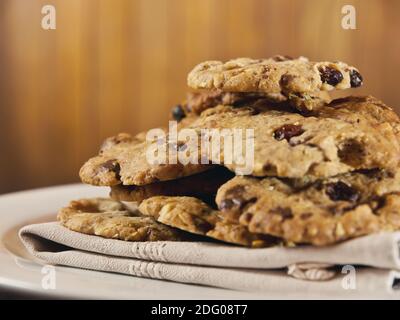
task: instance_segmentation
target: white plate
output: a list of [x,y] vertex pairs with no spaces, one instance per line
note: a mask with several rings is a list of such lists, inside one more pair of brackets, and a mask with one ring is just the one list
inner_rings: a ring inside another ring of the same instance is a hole
[[54,220],[58,209],[68,204],[70,200],[86,197],[106,196],[108,192],[107,188],[92,187],[79,184],[74,184],[8,194],[0,196],[0,291],[9,290],[16,291],[24,294],[46,296],[57,298],[116,299],[233,299],[278,298],[271,293],[267,296],[208,287],[175,283],[166,281],[147,279],[109,273],[90,271],[58,266],[56,268],[56,289],[45,290],[42,286],[42,279],[46,275],[42,274],[43,265],[28,254],[22,245],[18,237],[19,228],[28,224]]

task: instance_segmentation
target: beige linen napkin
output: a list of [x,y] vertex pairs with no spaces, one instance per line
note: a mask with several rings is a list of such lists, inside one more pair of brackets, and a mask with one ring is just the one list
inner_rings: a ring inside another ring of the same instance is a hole
[[[399,286],[400,273],[390,270],[400,270],[400,232],[376,234],[355,239],[332,246],[322,247],[301,246],[292,248],[277,247],[257,249],[251,249],[219,243],[197,242],[129,242],[82,234],[67,229],[55,222],[25,226],[20,231],[20,238],[30,253],[46,263],[146,277],[188,283],[192,283],[248,291],[296,292],[299,290],[305,293],[319,292],[328,294],[394,292]],[[356,266],[354,284],[350,278],[351,274],[336,268],[336,274],[326,268],[332,265],[349,265]],[[332,278],[328,281],[305,281],[301,279],[320,280]],[[288,276],[282,269],[288,267],[288,273],[297,279]]]

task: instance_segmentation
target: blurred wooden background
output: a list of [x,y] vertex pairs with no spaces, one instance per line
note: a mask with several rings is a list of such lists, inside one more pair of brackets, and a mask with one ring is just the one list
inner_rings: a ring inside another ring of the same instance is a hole
[[[0,0],[0,193],[22,189],[78,181],[78,170],[85,160],[96,153],[100,142],[106,137],[122,131],[135,132],[166,122],[170,108],[184,97],[186,89],[186,73],[198,62],[209,59],[226,59],[241,56],[264,57],[279,53],[295,56],[304,55],[314,59],[344,60],[360,68],[366,80],[364,87],[354,93],[369,93],[400,109],[400,100],[397,95],[400,72],[399,56],[400,52],[400,0],[354,0],[350,1],[322,0],[47,0]],[[54,4],[57,11],[57,29],[46,31],[41,28],[41,7],[46,4]],[[357,30],[342,30],[341,25],[341,9],[344,4],[353,4],[357,10]]]

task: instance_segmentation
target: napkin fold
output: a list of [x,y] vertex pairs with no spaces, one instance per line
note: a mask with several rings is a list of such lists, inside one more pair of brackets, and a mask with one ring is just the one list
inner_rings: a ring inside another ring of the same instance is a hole
[[206,285],[245,291],[262,292],[271,291],[285,293],[301,292],[306,293],[323,293],[337,297],[346,293],[376,294],[381,293],[400,293],[400,258],[400,232],[375,234],[358,238],[334,245],[325,247],[300,246],[291,248],[277,247],[254,249],[239,247],[227,244],[206,242],[174,242],[170,241],[150,242],[129,242],[78,233],[65,228],[56,222],[51,222],[26,226],[20,230],[20,238],[27,249],[32,255],[48,264],[61,265],[94,270],[120,273],[135,276],[160,279],[179,282]]

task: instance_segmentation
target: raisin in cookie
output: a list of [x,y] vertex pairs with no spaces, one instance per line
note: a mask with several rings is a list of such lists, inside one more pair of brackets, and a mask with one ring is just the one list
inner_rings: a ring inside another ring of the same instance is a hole
[[127,186],[119,185],[111,187],[111,191],[110,195],[112,199],[120,201],[139,202],[151,197],[160,195],[169,196],[190,196],[198,198],[208,203],[214,203],[215,196],[218,189],[222,184],[233,178],[234,174],[229,170],[221,166],[216,166],[215,168],[202,173],[197,174],[173,180],[156,182],[151,184],[140,186]]
[[157,222],[152,217],[136,216],[126,210],[121,203],[109,199],[99,198],[93,199],[83,199],[71,202],[68,207],[59,210],[58,219],[62,225],[74,231],[91,235],[96,235],[102,237],[130,241],[177,241],[186,239],[184,234],[178,230],[169,227]]
[[392,231],[400,229],[400,171],[390,172],[379,170],[370,170],[350,173],[322,180],[313,181],[305,178],[297,180],[273,178],[258,179],[253,177],[235,177],[220,188],[216,198],[217,203],[222,215],[231,222],[238,222],[247,227],[252,232],[269,234],[296,243],[309,243],[315,245],[326,245],[352,238],[381,231]]
[[[232,161],[225,161],[224,148],[224,141],[233,139],[234,129],[243,129],[241,138],[242,146],[250,145],[254,137],[254,166],[251,174],[255,176],[273,176],[293,178],[300,178],[304,176],[310,176],[316,178],[328,177],[356,170],[377,168],[392,169],[398,167],[400,158],[399,119],[392,109],[373,97],[348,97],[344,99],[335,100],[324,108],[305,115],[285,110],[283,106],[274,104],[264,100],[260,100],[246,107],[237,108],[228,106],[220,106],[206,110],[189,127],[198,129],[229,129],[219,145],[219,154],[212,150],[206,149],[207,156],[215,162],[219,161],[230,169],[240,174],[243,164]],[[245,129],[254,129],[254,135],[245,135]]]
[[266,59],[237,58],[226,62],[216,61],[207,61],[199,64],[188,74],[188,85],[194,89],[218,89],[227,92],[261,92],[267,94],[282,94],[290,100],[294,99],[300,105],[300,109],[313,109],[314,105],[305,103],[317,92],[322,91],[328,91],[334,89],[345,89],[362,86],[363,79],[357,69],[342,62],[312,62],[303,57],[292,59],[288,57],[277,56],[272,58]]
[[213,209],[200,200],[192,197],[177,197],[157,196],[144,200],[139,207],[139,211],[145,215],[149,215],[158,221],[164,224],[192,233],[203,235],[226,242],[251,247],[264,247],[274,245],[279,243],[278,239],[274,237],[266,235],[252,233],[244,226],[237,223],[222,219],[218,211]]

